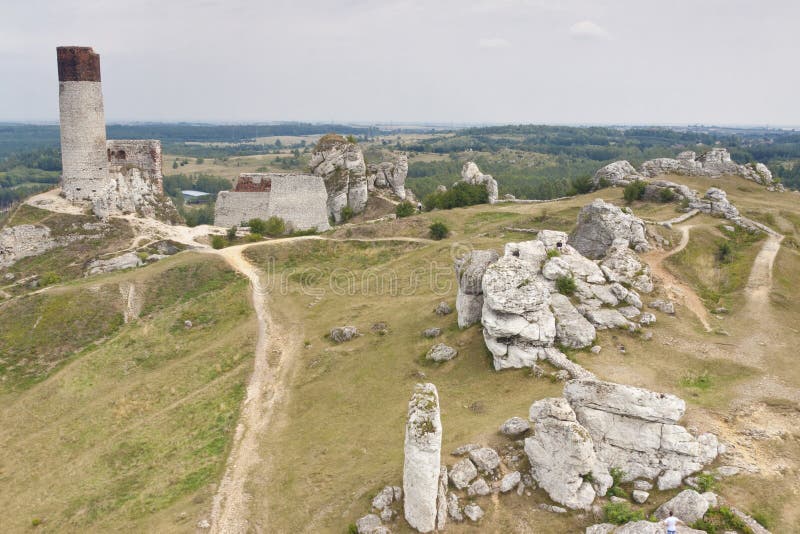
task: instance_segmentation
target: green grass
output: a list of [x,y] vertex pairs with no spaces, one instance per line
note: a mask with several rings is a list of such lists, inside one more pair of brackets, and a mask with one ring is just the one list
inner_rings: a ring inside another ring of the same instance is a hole
[[[669,257],[665,264],[678,276],[694,288],[707,307],[711,309],[721,306],[729,307],[735,299],[736,294],[742,290],[746,284],[755,257],[760,249],[760,242],[764,237],[763,233],[750,234],[738,228],[733,234],[723,234],[714,227],[704,225],[692,229],[689,244],[680,252]],[[726,252],[722,258],[720,251],[724,248]]]
[[[65,353],[64,345],[76,349],[45,377],[23,388],[7,388],[0,396],[0,440],[4,445],[0,501],[5,503],[4,529],[15,532],[30,528],[32,518],[40,519],[42,528],[61,532],[144,531],[160,532],[190,529],[209,508],[214,484],[221,475],[251,367],[255,330],[247,280],[233,273],[220,259],[188,253],[139,270],[103,276],[101,285],[87,281],[14,301],[16,319],[0,314],[19,333],[38,310],[52,306],[62,318],[42,319],[36,329],[47,327],[50,334],[32,338],[16,334],[5,341],[4,349],[20,354],[32,347],[50,359]],[[119,284],[133,283],[141,303],[140,317],[125,325],[118,320],[121,297]],[[98,339],[99,331],[90,326],[107,317],[114,329]],[[182,511],[190,521],[181,527],[178,519]],[[186,318],[193,322],[191,329],[182,326]]]

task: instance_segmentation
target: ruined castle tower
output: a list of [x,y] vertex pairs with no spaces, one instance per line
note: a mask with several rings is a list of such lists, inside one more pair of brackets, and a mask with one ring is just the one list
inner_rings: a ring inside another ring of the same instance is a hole
[[57,47],[59,86],[60,125],[62,157],[62,190],[68,200],[92,200],[107,193],[115,184],[109,172],[99,56],[91,47]]

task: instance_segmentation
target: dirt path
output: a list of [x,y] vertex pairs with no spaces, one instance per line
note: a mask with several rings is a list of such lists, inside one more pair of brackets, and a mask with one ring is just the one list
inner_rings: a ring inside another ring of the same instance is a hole
[[239,533],[248,531],[248,515],[249,498],[245,488],[248,476],[252,469],[259,461],[258,447],[261,436],[268,426],[273,412],[273,408],[283,395],[284,387],[277,378],[283,360],[279,359],[275,365],[270,365],[269,356],[270,347],[277,351],[278,340],[270,336],[270,324],[266,303],[266,293],[264,289],[260,270],[243,257],[247,245],[219,250],[214,253],[221,256],[236,270],[250,279],[251,296],[258,324],[258,330],[253,371],[247,389],[239,421],[234,436],[232,450],[227,462],[226,470],[213,500],[211,516],[211,533]]
[[772,285],[772,273],[775,259],[780,249],[780,245],[783,239],[783,235],[778,235],[768,234],[766,241],[755,258],[745,290],[750,308],[764,308],[768,303],[768,298]]
[[[286,396],[286,377],[290,373],[293,362],[283,356],[289,353],[287,340],[273,329],[266,302],[268,294],[264,288],[263,272],[245,258],[243,253],[248,248],[261,245],[285,244],[290,241],[312,240],[347,241],[396,241],[428,243],[432,240],[417,238],[332,239],[320,236],[298,236],[298,237],[246,244],[218,250],[207,248],[204,252],[222,256],[232,268],[248,277],[251,285],[251,297],[258,323],[258,331],[253,372],[250,379],[226,468],[213,501],[210,521],[212,533],[224,534],[245,532],[251,529],[250,520],[249,495],[246,485],[254,467],[263,461],[259,454],[259,445],[272,423],[277,408]],[[263,512],[259,520],[268,525],[267,506],[263,502],[258,506]]]
[[656,250],[641,256],[649,264],[652,273],[660,279],[669,298],[681,303],[699,319],[706,332],[711,332],[712,328],[709,322],[709,314],[699,297],[692,288],[681,281],[665,268],[663,262],[671,256],[680,252],[687,246],[690,236],[690,231],[693,225],[688,225],[675,228],[681,232],[681,239],[677,247],[667,251]]

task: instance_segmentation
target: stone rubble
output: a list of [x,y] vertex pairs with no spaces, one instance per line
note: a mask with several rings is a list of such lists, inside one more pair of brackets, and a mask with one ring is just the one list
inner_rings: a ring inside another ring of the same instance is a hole
[[339,343],[349,341],[361,335],[356,327],[352,326],[344,326],[340,327],[335,327],[331,329],[329,336],[332,341]]
[[426,356],[426,359],[436,362],[443,362],[451,360],[458,354],[455,349],[443,343],[440,343],[433,346],[428,352]]

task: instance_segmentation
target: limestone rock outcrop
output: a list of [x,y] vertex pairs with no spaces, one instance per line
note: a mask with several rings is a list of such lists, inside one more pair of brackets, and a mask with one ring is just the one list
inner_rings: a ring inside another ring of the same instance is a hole
[[[652,291],[653,285],[649,270],[629,248],[627,240],[619,240],[608,246],[606,258],[601,262],[590,260],[573,248],[565,233],[541,230],[533,241],[506,244],[504,256],[484,268],[481,285],[483,304],[480,315],[485,342],[493,356],[495,369],[531,367],[539,360],[545,360],[569,372],[572,377],[590,377],[590,373],[570,361],[556,348],[557,344],[573,348],[588,347],[594,342],[597,329],[622,327],[634,330],[639,327],[614,308],[618,306],[625,308],[628,316],[635,317],[642,305],[637,289],[643,292]],[[559,285],[566,280],[575,285],[569,295],[559,293]],[[468,291],[478,291],[475,284],[459,283]],[[622,283],[635,287],[630,289]]]
[[441,472],[441,453],[442,431],[438,393],[434,384],[416,384],[409,406],[405,437],[403,484],[404,512],[406,521],[414,528],[423,533],[431,532],[436,528],[439,509],[438,503]]
[[480,321],[483,298],[482,279],[487,267],[496,261],[499,257],[495,251],[487,250],[473,250],[455,262],[455,267],[458,284],[456,306],[459,327],[464,328]]
[[309,163],[311,172],[315,175],[323,177],[328,195],[327,204],[329,216],[338,222],[342,220],[342,210],[346,207],[351,208],[355,214],[362,212],[366,206],[368,194],[366,167],[362,151],[357,144],[348,142],[345,138],[335,134],[327,134],[318,141]]
[[609,164],[599,169],[593,176],[593,182],[596,188],[604,181],[612,186],[625,186],[636,179],[637,171],[627,160],[621,160]]
[[144,264],[136,253],[129,252],[106,260],[97,259],[89,262],[86,268],[86,276],[138,267]]
[[530,419],[533,424],[533,431],[531,436],[525,439],[524,449],[530,461],[532,477],[538,484],[556,502],[573,509],[589,509],[597,494],[604,495],[613,482],[606,466],[599,459],[595,452],[592,437],[578,422],[575,413],[564,398],[547,398],[533,403],[530,409]]
[[671,510],[673,515],[687,524],[691,524],[702,518],[705,514],[709,507],[709,502],[703,495],[692,489],[688,489],[681,492],[677,495],[657,508],[654,514],[658,519],[664,519],[668,517]]
[[579,213],[577,226],[570,236],[569,241],[572,246],[585,256],[592,259],[602,258],[615,239],[626,239],[632,248],[638,252],[643,252],[649,250],[644,222],[630,213],[625,212],[613,204],[607,203],[601,199],[597,199],[583,207]]
[[679,486],[683,478],[701,469],[716,458],[718,451],[718,443],[714,434],[705,434],[695,437],[677,423],[685,412],[685,402],[672,395],[648,391],[640,388],[594,380],[572,380],[567,383],[564,390],[564,396],[574,410],[578,420],[592,437],[598,457],[608,466],[618,467],[626,473],[626,481],[641,478],[652,480],[658,478],[660,490]]
[[52,237],[50,227],[23,224],[4,228],[0,233],[0,269],[9,267],[21,259],[41,254],[59,245],[59,240]]
[[498,187],[497,182],[491,175],[483,174],[476,163],[470,161],[465,163],[462,168],[461,175],[461,181],[470,184],[481,184],[485,186],[488,196],[489,203],[492,204],[496,203],[498,198]]
[[406,194],[405,183],[408,172],[408,157],[406,153],[397,153],[392,161],[388,161],[377,164],[370,164],[367,168],[367,176],[368,190],[371,191],[377,188],[390,189],[396,196],[402,200],[406,199]]
[[775,180],[769,168],[762,163],[756,163],[738,164],[732,160],[730,154],[727,149],[718,147],[710,150],[698,156],[694,151],[683,151],[675,158],[658,158],[645,161],[638,172],[626,161],[617,161],[603,167],[596,172],[594,182],[597,187],[603,178],[611,185],[624,186],[635,180],[641,179],[645,180],[668,174],[690,176],[704,176],[712,178],[716,178],[727,175],[738,176],[776,190],[784,190],[783,186]]

